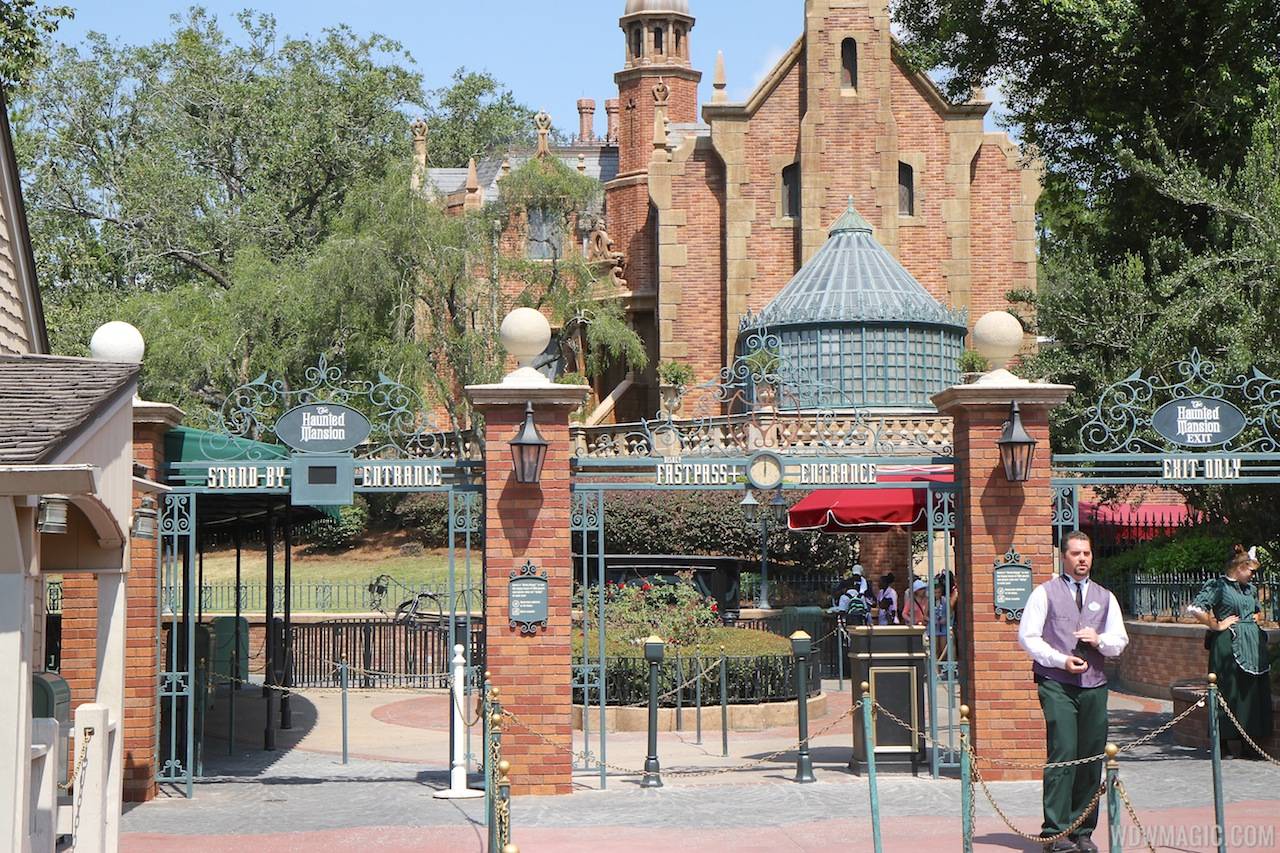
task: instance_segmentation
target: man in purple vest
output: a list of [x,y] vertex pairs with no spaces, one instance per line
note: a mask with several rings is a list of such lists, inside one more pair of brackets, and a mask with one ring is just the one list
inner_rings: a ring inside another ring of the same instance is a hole
[[[1019,642],[1030,656],[1046,725],[1048,763],[1066,762],[1103,753],[1107,737],[1108,697],[1103,658],[1121,655],[1129,640],[1115,595],[1089,579],[1092,563],[1091,541],[1087,535],[1078,531],[1068,534],[1061,543],[1063,574],[1037,587],[1028,600],[1019,629]],[[1092,852],[1099,849],[1090,838],[1099,818],[1097,807],[1072,830],[1101,785],[1102,759],[1087,764],[1044,770],[1042,838],[1062,837],[1045,845],[1045,850],[1055,853]]]

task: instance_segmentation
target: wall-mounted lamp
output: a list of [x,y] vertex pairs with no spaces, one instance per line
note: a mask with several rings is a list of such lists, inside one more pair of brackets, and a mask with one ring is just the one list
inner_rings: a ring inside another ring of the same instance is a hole
[[514,474],[517,482],[523,484],[537,484],[540,480],[540,476],[547,452],[548,443],[539,433],[534,422],[534,412],[532,402],[528,402],[526,406],[525,419],[516,437],[510,441]]
[[997,442],[1006,477],[1011,482],[1024,482],[1030,479],[1034,455],[1037,442],[1026,430],[1021,419],[1018,401],[1012,401],[1009,420],[1004,423],[1001,437]]
[[157,504],[154,498],[146,494],[141,500],[139,507],[135,511],[131,528],[131,537],[146,540],[154,540],[156,536],[158,513]]
[[68,529],[68,510],[69,502],[67,498],[59,496],[47,496],[41,498],[38,504],[37,523],[37,531],[41,533],[56,534],[66,534]]

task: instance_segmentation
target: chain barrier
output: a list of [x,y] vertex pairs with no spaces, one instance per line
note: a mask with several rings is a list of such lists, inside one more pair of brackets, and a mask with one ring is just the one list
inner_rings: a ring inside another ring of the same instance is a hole
[[69,779],[67,783],[59,783],[57,787],[65,793],[74,790],[74,817],[71,835],[71,850],[75,848],[78,837],[78,830],[82,811],[83,801],[84,777],[87,764],[87,753],[89,744],[94,736],[94,730],[90,728],[84,728],[84,736],[77,761],[72,774],[75,779]]
[[1115,778],[1115,787],[1130,818],[1138,830],[1144,843],[1148,849],[1149,853],[1156,853],[1156,849],[1154,845],[1151,841],[1145,828],[1139,819],[1136,812],[1129,799],[1121,779]]
[[[797,742],[746,763],[734,766],[699,770],[664,769],[661,775],[689,778],[709,777],[753,769],[771,761],[788,752],[800,750],[802,741]],[[574,760],[585,763],[593,758],[586,751],[576,752],[552,741],[540,732],[536,731],[519,719],[517,715],[504,708],[502,713],[504,717],[510,718],[512,724],[533,735],[555,750],[569,754]],[[860,709],[862,703],[859,701],[822,729],[808,738],[811,742],[825,735]],[[645,776],[644,771],[603,762],[595,761],[596,765],[626,776]]]
[[1243,726],[1234,714],[1223,696],[1219,692],[1218,702],[1228,718],[1241,735],[1243,740],[1259,755],[1265,760],[1274,765],[1280,766],[1280,761],[1261,748],[1245,730]]
[[[1105,784],[1100,784],[1091,801],[1076,820],[1065,831],[1053,836],[1033,835],[1024,832],[1016,827],[996,802],[975,761],[971,766],[972,778],[976,781],[994,810],[1009,830],[1026,840],[1046,845],[1065,839],[1078,830],[1097,808],[1106,790]],[[972,759],[974,754],[971,747],[966,745]]]

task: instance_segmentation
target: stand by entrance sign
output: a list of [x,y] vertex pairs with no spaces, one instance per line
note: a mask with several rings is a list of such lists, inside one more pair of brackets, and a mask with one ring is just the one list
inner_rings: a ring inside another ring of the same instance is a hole
[[366,417],[356,410],[344,405],[332,403],[313,403],[296,407],[282,415],[273,427],[277,437],[283,443],[300,452],[333,454],[351,451],[367,439],[372,431],[372,425]]
[[518,628],[524,634],[533,634],[539,625],[545,629],[547,625],[548,613],[548,580],[545,572],[540,573],[535,565],[530,561],[517,570],[512,571],[509,579],[508,598],[508,615],[510,628]]

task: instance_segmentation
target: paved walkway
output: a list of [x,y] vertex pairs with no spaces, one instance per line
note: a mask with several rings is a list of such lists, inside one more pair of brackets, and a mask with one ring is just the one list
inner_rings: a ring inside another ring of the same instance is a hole
[[[484,801],[444,801],[430,795],[446,785],[446,703],[441,695],[370,693],[350,698],[353,762],[343,767],[337,757],[336,694],[313,692],[295,699],[295,732],[281,733],[279,753],[260,753],[262,700],[241,701],[237,714],[246,743],[227,758],[225,742],[211,741],[202,782],[193,801],[168,796],[126,812],[123,851],[145,853],[190,849],[264,853],[366,849],[373,851],[459,851],[483,853],[485,832],[479,823]],[[669,775],[662,790],[639,790],[636,776],[610,775],[607,790],[598,790],[598,773],[579,774],[580,793],[563,797],[517,798],[513,804],[514,839],[522,851],[652,851],[656,850],[871,851],[868,782],[847,772],[851,720],[841,718],[851,697],[836,693],[813,729],[838,721],[830,734],[812,744],[818,784],[792,783],[793,751],[752,769],[699,779]],[[1209,767],[1204,753],[1174,745],[1169,735],[1122,757],[1122,778],[1140,817],[1164,850],[1215,850],[1209,834],[1213,820]],[[959,782],[884,772],[879,781],[885,851],[952,851],[960,849]],[[1231,850],[1280,850],[1280,766],[1231,760],[1225,766]],[[781,730],[731,735],[729,760],[720,758],[719,732],[706,731],[700,747],[691,732],[663,733],[659,749],[664,771],[743,764],[785,746],[795,734]],[[1113,739],[1124,744],[1153,729],[1169,717],[1169,703],[1112,695]],[[992,794],[1023,831],[1038,830],[1040,785],[993,782]],[[1036,850],[1007,829],[985,801],[979,800],[976,849],[986,851]],[[609,763],[641,767],[645,741],[642,733],[614,733],[608,739]],[[1144,849],[1127,817],[1127,851]]]

